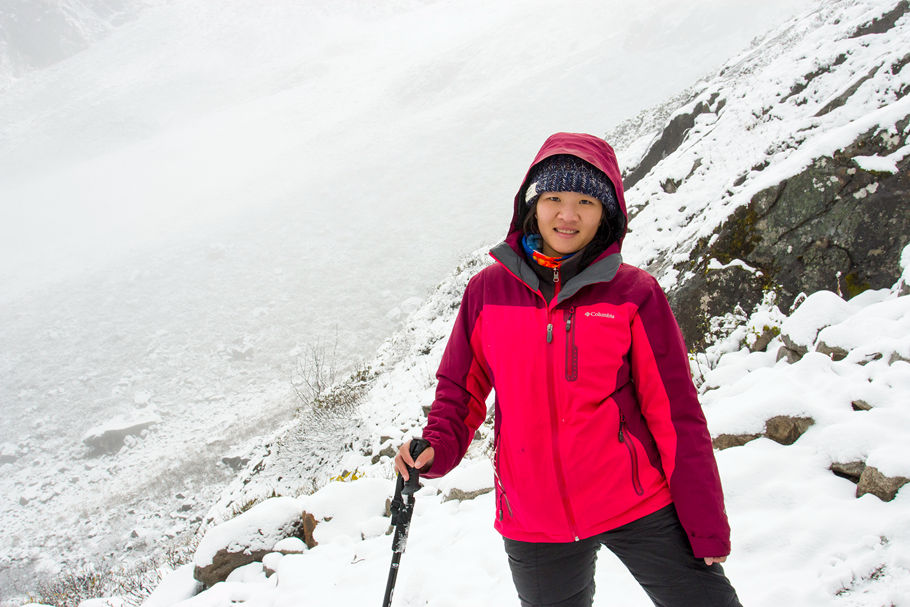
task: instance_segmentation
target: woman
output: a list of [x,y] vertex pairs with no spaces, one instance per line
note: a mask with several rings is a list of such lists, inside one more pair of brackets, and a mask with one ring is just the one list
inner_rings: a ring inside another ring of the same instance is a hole
[[515,198],[514,214],[506,240],[490,252],[496,261],[470,280],[437,374],[438,386],[423,437],[430,444],[414,461],[409,454],[410,441],[400,448],[394,465],[406,479],[409,465],[434,478],[446,474],[459,463],[486,413],[486,396],[495,387],[495,444],[496,528],[503,536],[512,575],[522,606],[593,604],[595,551],[604,544],[622,560],[656,605],[683,607],[740,605],[720,565],[729,553],[729,530],[710,436],[692,383],[685,344],[662,289],[647,272],[620,262],[627,217],[620,173],[612,147],[592,135],[561,133],[551,136],[539,151]]

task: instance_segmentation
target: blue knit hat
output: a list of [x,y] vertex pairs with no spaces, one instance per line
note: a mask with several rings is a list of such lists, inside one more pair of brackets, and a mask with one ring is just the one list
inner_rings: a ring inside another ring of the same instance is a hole
[[613,184],[604,173],[592,165],[573,155],[554,155],[543,160],[534,167],[528,180],[529,184],[525,194],[525,201],[528,206],[534,203],[543,192],[577,192],[599,199],[602,203],[608,216],[612,216],[618,213],[618,205]]

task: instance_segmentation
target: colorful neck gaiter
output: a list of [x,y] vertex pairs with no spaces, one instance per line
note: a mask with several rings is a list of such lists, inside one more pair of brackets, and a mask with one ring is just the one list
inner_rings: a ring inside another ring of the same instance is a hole
[[559,267],[563,261],[573,256],[574,252],[558,258],[547,256],[541,252],[542,246],[542,237],[538,234],[525,234],[522,238],[521,242],[524,250],[529,259],[544,267],[555,269]]

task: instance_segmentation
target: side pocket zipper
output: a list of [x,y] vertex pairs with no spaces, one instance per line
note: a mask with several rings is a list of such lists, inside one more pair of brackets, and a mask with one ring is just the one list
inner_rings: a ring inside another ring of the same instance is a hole
[[619,413],[620,421],[618,436],[619,443],[624,443],[630,455],[632,474],[632,481],[633,487],[637,495],[643,495],[644,491],[639,480],[638,469],[638,458],[634,446],[630,440],[626,442],[624,432],[625,422],[623,414],[621,410]]
[[504,516],[503,511],[503,500],[505,505],[508,510],[510,517],[513,516],[511,507],[498,472],[499,466],[498,458],[499,454],[498,450],[499,446],[499,437],[497,436],[495,443],[493,454],[493,464],[494,478],[499,490],[499,499],[497,505],[497,514],[498,520],[502,521]]

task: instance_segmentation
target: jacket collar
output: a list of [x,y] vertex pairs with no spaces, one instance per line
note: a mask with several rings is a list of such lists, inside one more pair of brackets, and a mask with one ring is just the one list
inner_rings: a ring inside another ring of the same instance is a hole
[[[609,282],[615,277],[622,262],[621,254],[617,252],[599,258],[585,268],[566,282],[552,304],[557,305],[573,296],[584,287],[592,284]],[[523,256],[519,255],[508,242],[503,241],[490,251],[490,255],[505,267],[508,271],[534,291],[540,291],[540,279]]]

